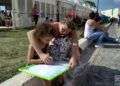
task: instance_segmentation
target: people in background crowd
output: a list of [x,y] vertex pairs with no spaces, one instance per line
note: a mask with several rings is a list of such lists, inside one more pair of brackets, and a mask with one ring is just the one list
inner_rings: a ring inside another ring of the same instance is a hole
[[5,12],[3,11],[0,12],[0,26],[8,26],[6,27],[12,26],[12,19],[11,10],[6,10]]
[[38,22],[39,16],[39,9],[37,5],[38,4],[35,4],[32,10],[32,21],[34,22],[34,26],[36,26]]
[[118,27],[120,27],[120,14],[118,14]]
[[10,27],[8,26],[12,26],[12,18],[11,11],[10,10],[6,10],[5,13],[5,26]]
[[0,26],[5,26],[5,12],[4,11],[0,11]]

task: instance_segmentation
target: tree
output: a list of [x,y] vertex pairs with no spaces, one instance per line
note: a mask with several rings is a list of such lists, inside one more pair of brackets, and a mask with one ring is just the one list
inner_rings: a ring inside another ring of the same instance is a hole
[[57,14],[56,12],[56,18],[58,22],[60,19],[60,1],[58,0],[56,0],[56,8],[57,6],[56,10]]
[[84,1],[84,3],[90,5],[92,7],[96,8],[96,4],[92,1],[86,0],[88,1]]

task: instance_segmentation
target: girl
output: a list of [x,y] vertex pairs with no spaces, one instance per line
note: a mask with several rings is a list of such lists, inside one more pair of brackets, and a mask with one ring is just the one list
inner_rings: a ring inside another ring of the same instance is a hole
[[[49,64],[50,60],[52,61],[52,59],[46,51],[47,51],[46,48],[50,41],[53,37],[51,33],[52,31],[52,29],[47,25],[49,24],[40,24],[42,25],[38,25],[35,30],[30,31],[27,33],[28,37],[30,43],[28,51],[28,56],[27,57],[28,63],[35,64],[39,64],[44,63]],[[30,35],[31,34],[33,35]]]
[[[76,49],[78,48],[75,43],[74,44],[71,36],[71,29],[68,29],[67,25],[64,23],[55,23],[53,24],[43,24],[37,27],[37,29],[33,30],[32,31],[27,33],[28,35],[28,36],[30,43],[28,54],[27,59],[28,57],[28,62],[34,64],[51,64],[56,61],[69,61],[70,68],[72,69],[76,66],[78,62],[77,61],[78,54],[77,54],[79,51],[76,53],[75,50]],[[51,83],[47,81],[45,84],[47,86],[51,86]],[[56,28],[58,24],[59,28],[59,30],[57,33],[57,29],[54,29],[54,25]],[[52,37],[54,36],[55,38]],[[36,55],[37,53],[37,57]],[[60,86],[62,86],[61,84]]]

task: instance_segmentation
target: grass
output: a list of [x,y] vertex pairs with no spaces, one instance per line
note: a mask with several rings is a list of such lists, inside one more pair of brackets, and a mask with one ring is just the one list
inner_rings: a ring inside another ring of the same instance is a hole
[[4,31],[0,31],[0,82],[2,82],[6,80],[7,79],[11,78],[11,77],[19,72],[18,69],[20,66],[25,65],[26,61],[26,56],[27,52],[28,42],[27,38],[26,33],[28,30],[22,29],[18,30]]

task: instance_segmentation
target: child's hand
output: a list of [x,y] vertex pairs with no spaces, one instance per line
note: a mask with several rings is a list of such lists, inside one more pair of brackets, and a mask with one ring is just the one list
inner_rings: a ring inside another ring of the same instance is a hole
[[42,54],[41,56],[41,60],[46,64],[53,64],[53,58],[48,54]]
[[77,65],[78,64],[76,58],[75,57],[71,57],[70,62],[69,60],[69,65],[70,69],[74,69]]

